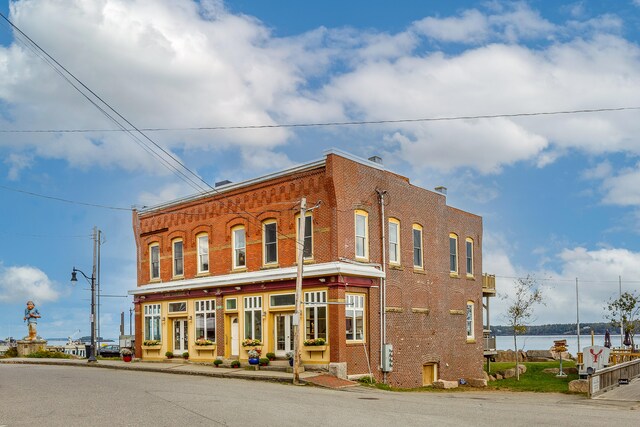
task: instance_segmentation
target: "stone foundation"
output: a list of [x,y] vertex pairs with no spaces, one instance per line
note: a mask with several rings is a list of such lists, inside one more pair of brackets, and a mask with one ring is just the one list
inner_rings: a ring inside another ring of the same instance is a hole
[[17,349],[18,357],[24,357],[28,355],[39,351],[46,350],[47,340],[37,339],[35,340],[17,340]]

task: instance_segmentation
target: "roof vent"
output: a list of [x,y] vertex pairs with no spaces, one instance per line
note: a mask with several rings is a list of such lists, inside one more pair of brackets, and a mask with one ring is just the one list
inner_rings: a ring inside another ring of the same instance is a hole
[[382,165],[383,163],[383,161],[381,157],[377,156],[373,156],[368,158],[369,161]]
[[215,182],[214,187],[218,187],[227,185],[232,183],[231,181],[227,180],[222,180],[224,181]]
[[446,196],[447,194],[447,187],[441,186],[435,187],[435,191],[442,194]]

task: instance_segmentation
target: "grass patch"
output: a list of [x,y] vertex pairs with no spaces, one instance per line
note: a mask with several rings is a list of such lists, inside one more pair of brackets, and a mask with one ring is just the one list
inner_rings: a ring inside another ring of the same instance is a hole
[[[525,365],[527,369],[526,373],[522,374],[519,381],[514,378],[488,382],[487,388],[497,390],[526,391],[537,392],[555,392],[568,393],[568,386],[569,382],[578,378],[578,374],[569,374],[563,378],[558,378],[555,373],[546,373],[542,370],[549,368],[559,368],[559,361],[551,362],[526,362],[521,364]],[[503,371],[507,369],[516,367],[514,362],[495,362],[491,364],[490,375],[495,375],[499,371]],[[563,368],[571,367],[575,367],[575,362],[563,360]]]

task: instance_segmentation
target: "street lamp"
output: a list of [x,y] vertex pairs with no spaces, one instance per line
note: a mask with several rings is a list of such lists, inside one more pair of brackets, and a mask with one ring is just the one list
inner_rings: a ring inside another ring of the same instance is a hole
[[95,284],[95,275],[88,277],[85,273],[80,270],[73,267],[71,275],[71,282],[73,286],[77,281],[77,272],[81,273],[85,278],[91,285],[91,318],[90,316],[91,324],[91,335],[90,354],[88,359],[88,363],[98,362],[95,356],[96,341],[95,330],[95,303],[96,299]]

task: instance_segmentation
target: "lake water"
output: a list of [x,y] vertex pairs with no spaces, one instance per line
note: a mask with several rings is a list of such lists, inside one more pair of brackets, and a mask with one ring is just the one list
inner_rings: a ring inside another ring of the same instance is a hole
[[[571,355],[575,356],[578,351],[577,339],[577,335],[547,336],[534,336],[522,335],[517,337],[518,348],[525,351],[530,350],[549,350],[553,345],[555,340],[566,340],[568,351]],[[496,336],[496,346],[498,350],[506,350],[514,348],[513,340],[513,336]],[[580,335],[580,346],[583,348],[592,345],[591,335]],[[619,347],[621,344],[620,335],[613,335],[612,333],[611,338],[612,347]],[[604,335],[594,335],[593,341],[594,345],[604,345]]]

